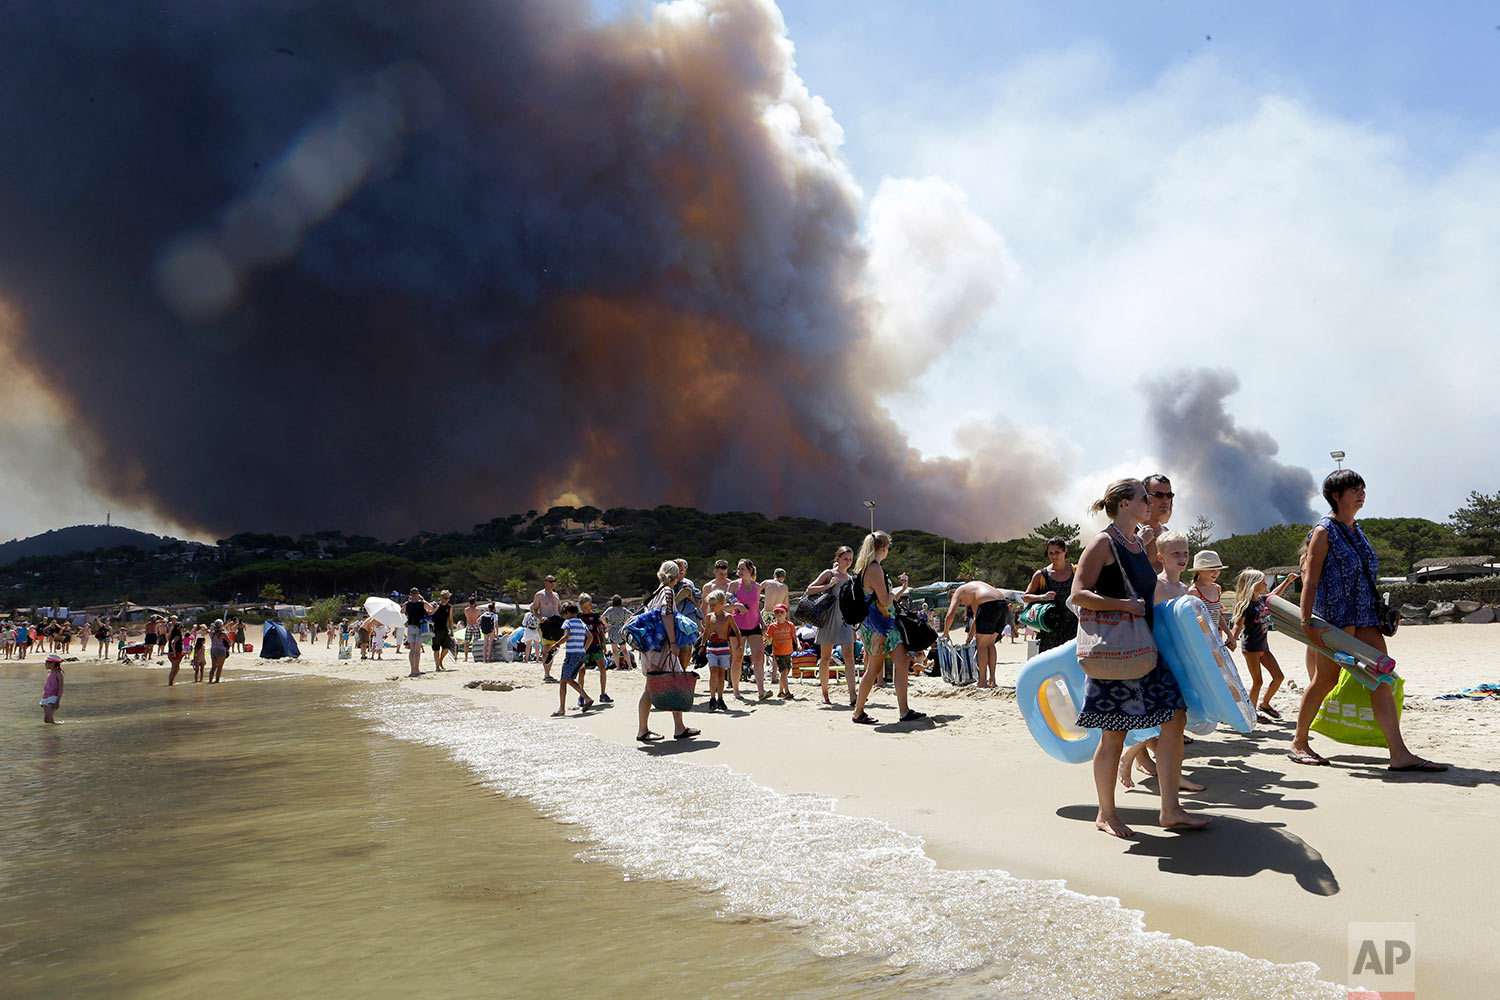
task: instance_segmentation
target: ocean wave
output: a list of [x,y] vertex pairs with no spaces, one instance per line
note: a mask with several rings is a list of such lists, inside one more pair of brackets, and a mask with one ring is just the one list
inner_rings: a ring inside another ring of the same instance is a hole
[[349,706],[388,735],[444,749],[496,791],[528,798],[548,815],[586,830],[584,857],[611,862],[631,877],[692,880],[721,894],[724,913],[788,919],[804,927],[822,955],[879,954],[898,966],[980,980],[999,994],[1043,1000],[1273,996],[1283,1000],[1344,1000],[1346,989],[1318,979],[1312,963],[1279,964],[1145,930],[1143,913],[1122,907],[1116,899],[1081,895],[1054,881],[1021,879],[1003,872],[940,869],[925,853],[923,840],[876,820],[838,814],[833,799],[776,793],[723,766],[707,766],[647,754],[563,725],[448,698],[431,698],[388,688],[357,692]]

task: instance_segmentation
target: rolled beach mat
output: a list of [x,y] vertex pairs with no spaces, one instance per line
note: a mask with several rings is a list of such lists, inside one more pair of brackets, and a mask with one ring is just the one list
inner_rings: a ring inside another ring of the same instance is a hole
[[[1312,626],[1325,630],[1316,644],[1302,630],[1300,608],[1283,598],[1271,595],[1268,600],[1268,608],[1279,632],[1337,661],[1366,688],[1372,690],[1381,682],[1394,684],[1396,663],[1393,658],[1315,615],[1312,619]],[[1354,662],[1338,657],[1339,652]]]

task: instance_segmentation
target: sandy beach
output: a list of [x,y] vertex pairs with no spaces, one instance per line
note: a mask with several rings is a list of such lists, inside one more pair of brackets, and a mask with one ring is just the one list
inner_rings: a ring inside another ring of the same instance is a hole
[[[1406,682],[1405,737],[1414,752],[1455,765],[1446,774],[1389,774],[1382,752],[1313,739],[1332,767],[1300,767],[1287,758],[1292,721],[1242,736],[1221,730],[1188,748],[1184,774],[1208,787],[1184,801],[1216,819],[1204,833],[1170,833],[1155,827],[1154,779],[1120,795],[1121,812],[1138,833],[1134,841],[1114,841],[1093,829],[1094,798],[1089,769],[1055,762],[1034,745],[1009,688],[1025,658],[1025,644],[1000,644],[999,690],[954,689],[936,677],[915,680],[913,705],[930,715],[924,722],[895,726],[894,695],[886,688],[872,698],[876,727],[853,726],[843,705],[822,706],[815,681],[794,682],[796,701],[731,704],[731,714],[692,714],[704,736],[674,758],[729,767],[780,793],[831,796],[842,813],[881,820],[925,839],[927,853],[941,867],[958,870],[1000,869],[1027,879],[1060,879],[1077,892],[1118,898],[1124,906],[1145,911],[1147,929],[1281,963],[1313,961],[1326,981],[1345,982],[1347,923],[1416,922],[1419,987],[1425,997],[1482,996],[1497,971],[1486,914],[1494,880],[1471,876],[1472,845],[1489,842],[1500,819],[1500,703],[1432,700],[1433,696],[1493,679],[1500,626],[1450,625],[1403,629],[1390,644]],[[557,688],[543,683],[539,664],[459,663],[456,671],[406,679],[406,656],[389,649],[383,661],[342,660],[318,638],[297,661],[269,662],[243,654],[230,657],[229,668],[256,666],[386,684],[542,719],[557,708]],[[615,706],[554,721],[633,748],[640,673],[613,670],[608,679]],[[1272,647],[1292,683],[1305,676],[1301,646],[1273,633]],[[1296,715],[1297,694],[1284,687],[1275,702],[1289,720]],[[465,683],[479,679],[509,682],[511,691],[466,690]]]

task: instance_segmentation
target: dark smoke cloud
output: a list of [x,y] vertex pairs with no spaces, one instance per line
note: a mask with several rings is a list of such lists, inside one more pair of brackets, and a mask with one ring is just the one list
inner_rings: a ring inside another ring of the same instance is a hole
[[1266,432],[1239,427],[1225,408],[1224,401],[1241,387],[1238,377],[1228,370],[1198,369],[1182,371],[1145,385],[1157,450],[1166,465],[1162,471],[1174,479],[1174,489],[1184,494],[1183,485],[1190,485],[1190,495],[1179,496],[1178,511],[1208,512],[1220,533],[1255,532],[1275,523],[1315,521],[1308,499],[1317,491],[1310,471],[1276,461],[1279,444]]
[[995,537],[1039,523],[1058,478],[1055,466],[994,450],[966,460],[924,461],[865,386],[890,387],[900,363],[872,356],[857,191],[838,157],[838,126],[794,74],[781,17],[770,0],[706,0],[663,7],[654,19],[598,25],[584,3],[559,0],[453,0],[441,3],[159,0],[149,3],[10,4],[0,14],[0,60],[7,80],[0,119],[0,296],[19,316],[10,347],[62,403],[105,493],[146,504],[190,528],[303,530],[334,526],[388,535],[461,526],[568,494],[602,506],[671,503],[854,519],[872,496],[884,523]]

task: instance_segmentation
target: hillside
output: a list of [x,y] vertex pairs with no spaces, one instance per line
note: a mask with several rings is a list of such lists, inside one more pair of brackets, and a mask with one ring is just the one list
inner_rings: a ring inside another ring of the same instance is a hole
[[44,533],[0,544],[0,566],[8,565],[24,558],[40,556],[57,556],[129,545],[143,551],[152,551],[175,540],[124,527],[96,525],[78,525],[49,531]]

